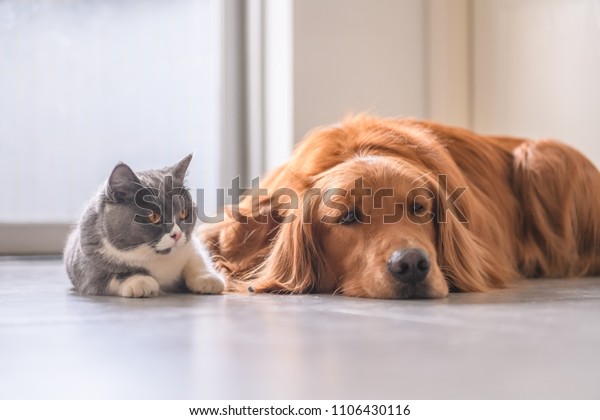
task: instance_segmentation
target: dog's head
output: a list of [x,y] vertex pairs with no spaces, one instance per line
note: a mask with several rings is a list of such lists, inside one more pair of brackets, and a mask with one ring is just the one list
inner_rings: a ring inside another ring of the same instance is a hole
[[303,209],[304,222],[311,222],[302,226],[291,227],[306,231],[312,229],[312,238],[318,238],[323,263],[316,265],[324,268],[320,276],[327,283],[322,285],[328,290],[332,289],[346,295],[392,298],[427,297],[444,297],[448,291],[447,284],[437,262],[435,211],[435,184],[430,175],[399,159],[382,156],[355,157],[335,167],[321,175],[314,187],[320,194],[307,209]]
[[487,290],[498,281],[492,273],[495,269],[493,253],[481,243],[471,230],[469,216],[478,209],[467,188],[461,173],[445,150],[430,139],[427,131],[412,129],[399,131],[389,126],[385,131],[378,126],[376,132],[359,130],[344,140],[356,145],[354,152],[307,179],[307,187],[298,192],[299,200],[291,205],[294,200],[276,192],[271,196],[270,207],[278,213],[280,224],[269,255],[257,269],[250,287],[259,292],[326,293],[339,293],[350,296],[381,298],[437,298],[446,296],[449,290],[478,291]]

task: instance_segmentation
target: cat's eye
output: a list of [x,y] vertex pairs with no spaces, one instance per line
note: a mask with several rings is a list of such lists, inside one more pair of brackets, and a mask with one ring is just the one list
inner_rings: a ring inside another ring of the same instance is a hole
[[147,217],[149,221],[153,224],[157,224],[159,223],[161,219],[161,213],[151,212]]
[[178,217],[182,220],[188,219],[187,218],[189,214],[188,210],[184,209],[178,213]]

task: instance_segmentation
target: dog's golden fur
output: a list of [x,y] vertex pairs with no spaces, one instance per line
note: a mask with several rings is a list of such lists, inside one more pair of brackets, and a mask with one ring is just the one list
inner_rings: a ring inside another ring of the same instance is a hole
[[[298,146],[290,160],[268,176],[261,185],[269,194],[256,199],[247,198],[240,203],[239,209],[227,208],[225,221],[207,227],[203,234],[216,264],[228,277],[230,291],[311,293],[339,293],[351,296],[382,298],[442,297],[450,291],[484,291],[503,287],[521,277],[570,277],[600,274],[600,173],[584,156],[568,146],[552,141],[530,141],[521,139],[481,136],[466,130],[410,119],[383,119],[356,115],[339,125],[314,131]],[[429,257],[431,265],[425,280],[416,284],[399,282],[390,272],[389,259],[394,250],[418,247]],[[351,209],[364,218],[357,223],[339,223]],[[405,217],[383,221],[398,208],[403,208]],[[246,223],[240,223],[240,217],[256,215],[258,210],[265,220],[249,217]],[[354,190],[358,178],[369,194]],[[292,191],[299,196],[298,206],[289,197]],[[382,189],[389,191],[378,196],[375,192]]]

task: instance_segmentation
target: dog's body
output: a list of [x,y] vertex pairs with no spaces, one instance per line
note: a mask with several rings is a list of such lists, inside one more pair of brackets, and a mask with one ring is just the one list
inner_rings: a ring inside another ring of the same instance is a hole
[[[298,147],[290,160],[267,177],[260,186],[268,190],[268,195],[243,200],[238,208],[228,208],[224,221],[208,228],[204,234],[217,266],[229,277],[229,290],[254,290],[258,292],[330,293],[379,298],[442,297],[450,291],[484,291],[505,286],[519,277],[570,277],[600,274],[600,173],[586,158],[572,148],[556,142],[480,136],[468,131],[416,120],[391,120],[360,116],[345,121],[342,125],[312,132]],[[290,197],[298,195],[298,206]]]

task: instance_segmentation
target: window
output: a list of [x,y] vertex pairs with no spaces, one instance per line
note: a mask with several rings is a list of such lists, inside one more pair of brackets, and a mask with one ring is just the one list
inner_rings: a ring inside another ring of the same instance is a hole
[[[63,233],[77,218],[84,203],[105,180],[116,163],[123,160],[135,170],[163,167],[174,163],[192,151],[196,152],[188,177],[191,187],[213,191],[222,184],[223,142],[221,138],[223,16],[225,9],[219,0],[136,0],[114,1],[24,2],[13,0],[0,3],[0,176],[3,181],[2,204],[0,208],[0,254],[19,247],[14,244],[26,241],[31,250],[35,250],[35,236],[24,238],[32,227],[63,226]],[[206,193],[207,214],[216,209],[216,194]],[[59,250],[62,244],[52,244],[52,250]]]

